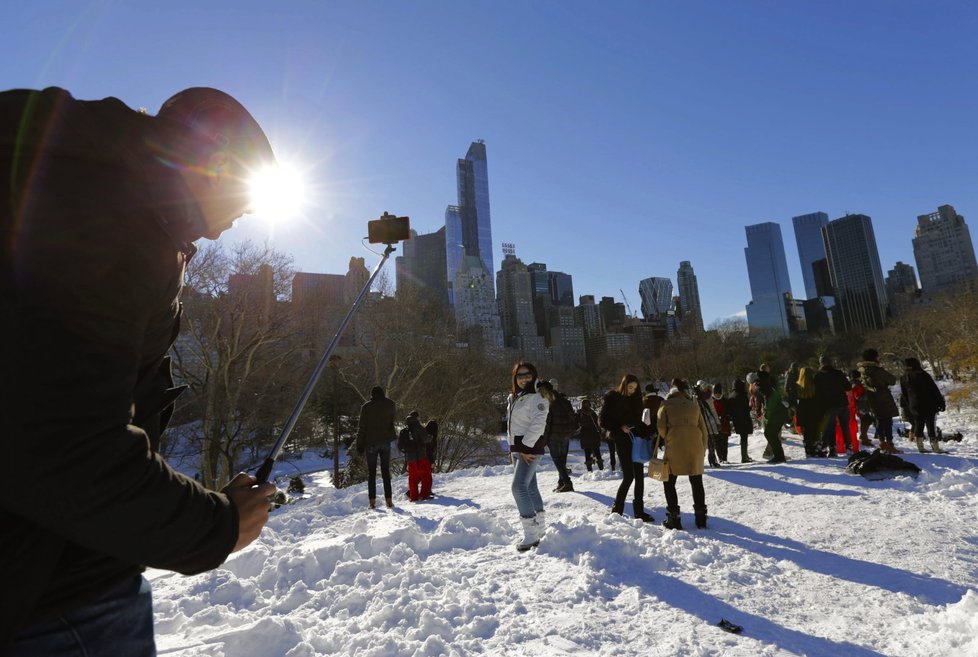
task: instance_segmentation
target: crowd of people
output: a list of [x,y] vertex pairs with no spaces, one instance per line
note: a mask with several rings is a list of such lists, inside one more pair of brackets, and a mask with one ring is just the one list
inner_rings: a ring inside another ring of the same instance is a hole
[[[784,374],[776,377],[767,364],[733,382],[729,395],[723,382],[672,380],[668,387],[654,382],[643,387],[635,374],[625,374],[618,385],[604,395],[596,412],[590,399],[582,398],[571,426],[566,419],[565,397],[556,391],[555,381],[540,380],[537,368],[523,360],[514,366],[507,408],[507,439],[515,467],[512,488],[524,533],[516,548],[522,552],[538,545],[546,527],[544,503],[537,484],[537,473],[548,446],[559,477],[555,493],[575,490],[566,463],[570,437],[579,439],[588,472],[606,468],[601,444],[607,444],[609,466],[613,472],[619,462],[622,478],[610,511],[622,516],[631,490],[633,517],[649,523],[655,520],[645,507],[646,458],[636,457],[638,442],[653,440],[662,447],[669,475],[663,482],[666,516],[662,524],[668,529],[682,529],[676,478],[684,475],[690,480],[696,528],[706,528],[707,509],[703,478],[705,467],[718,468],[728,464],[730,437],[739,437],[740,463],[752,463],[748,450],[749,436],[760,430],[766,442],[764,457],[769,465],[787,462],[781,435],[786,426],[801,436],[807,458],[851,457],[863,447],[876,448],[870,429],[882,453],[901,454],[893,440],[894,417],[900,416],[908,425],[907,435],[921,453],[927,453],[923,440],[926,432],[933,452],[941,453],[935,421],[936,414],[945,410],[945,401],[936,383],[915,357],[906,358],[900,379],[881,364],[878,351],[866,348],[855,368],[843,372],[828,355],[820,356],[817,367],[792,363]],[[899,405],[893,389],[899,384]]]

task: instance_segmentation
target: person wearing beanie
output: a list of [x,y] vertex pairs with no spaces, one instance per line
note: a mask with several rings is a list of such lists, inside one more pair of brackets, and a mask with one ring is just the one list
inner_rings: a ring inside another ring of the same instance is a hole
[[200,238],[216,239],[251,207],[249,175],[276,160],[267,138],[253,116],[232,96],[214,88],[187,88],[165,101],[156,115],[132,109],[116,98],[79,101],[64,89],[51,87],[41,90],[20,89],[0,92],[0,233],[5,237],[0,259],[0,430],[9,462],[44,467],[13,467],[6,472],[11,491],[30,491],[28,504],[13,494],[0,509],[3,539],[0,543],[0,655],[61,655],[68,636],[73,654],[156,655],[150,586],[141,574],[147,566],[192,575],[213,569],[257,538],[267,520],[273,486],[241,472],[218,492],[176,472],[158,451],[181,386],[174,386],[167,354],[180,331],[182,286],[186,267]]
[[[879,355],[876,349],[869,348],[863,351],[861,361],[857,364],[862,385],[866,391],[866,395],[875,421],[875,434],[880,443],[880,449],[892,453],[901,453],[893,444],[893,419],[899,412],[890,387],[897,383],[896,377],[885,369],[879,362]],[[922,441],[918,441],[918,450],[924,451]]]
[[936,453],[945,453],[940,447],[937,439],[935,419],[938,412],[942,412],[946,409],[945,399],[930,374],[924,371],[919,360],[914,357],[907,357],[905,361],[905,372],[900,380],[900,407],[911,421],[915,438],[918,442],[918,447],[922,446],[922,440],[926,428],[929,437],[931,449]]

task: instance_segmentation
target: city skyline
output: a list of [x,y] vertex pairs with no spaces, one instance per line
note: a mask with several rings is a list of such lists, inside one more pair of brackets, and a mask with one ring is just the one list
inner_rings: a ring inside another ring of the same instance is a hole
[[[573,274],[575,295],[618,296],[622,288],[635,305],[639,280],[673,276],[678,262],[689,260],[697,273],[704,325],[743,311],[750,298],[742,227],[821,211],[834,218],[857,212],[873,217],[882,268],[915,262],[911,240],[918,216],[948,203],[969,219],[978,207],[978,169],[971,156],[978,143],[973,126],[978,94],[970,69],[970,35],[978,21],[978,8],[956,2],[908,5],[869,1],[850,6],[761,3],[682,5],[623,3],[610,8],[581,2],[567,7],[513,2],[407,6],[380,2],[270,5],[250,0],[178,8],[120,2],[81,6],[65,1],[40,0],[8,7],[0,33],[3,88],[61,86],[83,100],[113,96],[152,113],[175,91],[194,85],[217,86],[235,95],[265,127],[280,159],[302,164],[313,187],[303,219],[274,225],[261,216],[243,218],[224,241],[268,240],[305,272],[340,272],[351,255],[375,257],[360,249],[366,222],[386,211],[409,216],[420,235],[445,226],[446,205],[458,196],[456,162],[466,144],[483,139],[491,150],[492,262],[502,262],[501,243],[516,243],[520,258]],[[794,298],[804,298],[802,270],[795,249],[786,251]],[[460,53],[455,34],[465,34],[464,57]]]

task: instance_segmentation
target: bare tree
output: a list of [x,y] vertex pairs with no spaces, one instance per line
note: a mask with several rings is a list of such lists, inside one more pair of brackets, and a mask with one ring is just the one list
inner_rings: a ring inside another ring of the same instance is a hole
[[227,251],[218,242],[207,246],[192,259],[186,275],[185,316],[182,332],[173,348],[178,379],[190,385],[191,393],[178,411],[184,421],[194,421],[187,433],[199,450],[200,476],[205,486],[222,487],[240,467],[258,460],[258,452],[269,445],[289,400],[295,398],[296,381],[287,364],[296,347],[287,297],[292,275],[291,259],[271,248],[246,242]]

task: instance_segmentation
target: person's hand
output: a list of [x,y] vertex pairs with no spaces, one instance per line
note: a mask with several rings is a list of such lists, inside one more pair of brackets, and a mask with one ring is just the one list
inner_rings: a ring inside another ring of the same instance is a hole
[[627,425],[622,425],[622,432],[627,434],[628,433],[631,431],[631,426]]
[[236,552],[243,549],[257,538],[268,519],[270,507],[270,498],[276,491],[275,486],[268,482],[258,485],[255,477],[245,473],[240,473],[220,491],[228,496],[238,512],[239,520],[239,527],[238,538],[232,552]]
[[536,458],[534,454],[521,453],[520,455],[524,461],[524,462],[528,464],[533,462]]

